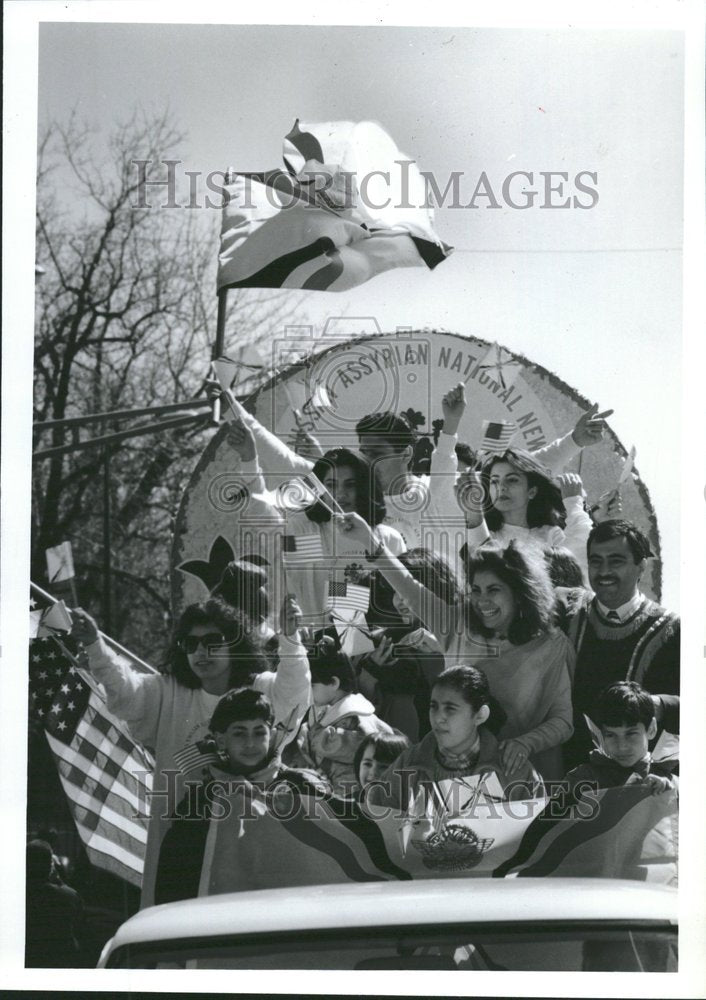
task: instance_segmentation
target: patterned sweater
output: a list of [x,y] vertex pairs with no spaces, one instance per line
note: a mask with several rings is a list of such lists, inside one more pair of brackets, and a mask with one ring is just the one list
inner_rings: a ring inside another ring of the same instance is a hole
[[624,623],[612,623],[602,616],[592,595],[588,591],[557,588],[559,605],[558,622],[576,650],[576,661],[573,679],[574,736],[564,748],[564,762],[567,769],[574,767],[586,759],[592,747],[592,742],[583,718],[584,713],[592,717],[597,697],[606,686],[623,680],[636,681],[652,694],[678,695],[680,670],[680,619],[646,597],[635,614]]

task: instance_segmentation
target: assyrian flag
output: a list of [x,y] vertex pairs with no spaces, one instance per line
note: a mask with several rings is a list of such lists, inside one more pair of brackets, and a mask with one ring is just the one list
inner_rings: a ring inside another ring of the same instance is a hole
[[229,796],[229,806],[222,819],[211,821],[206,843],[198,895],[292,886],[338,884],[348,882],[403,881],[420,878],[467,877],[489,876],[503,862],[514,855],[523,836],[546,800],[531,800],[502,807],[479,805],[473,817],[449,817],[425,800],[409,823],[407,816],[387,809],[368,810],[356,801],[297,794],[290,792],[264,794],[240,789]]
[[321,538],[318,531],[311,534],[301,535],[282,535],[282,556],[285,567],[295,568],[309,566],[314,562],[322,560],[324,556]]
[[415,163],[403,154],[382,127],[372,122],[335,122],[300,125],[298,119],[284,142],[283,160],[287,169],[251,174],[235,174],[226,185],[217,283],[219,290],[230,287],[265,287],[336,291],[352,288],[391,268],[426,265],[432,269],[452,252],[433,231],[433,210],[427,206],[426,183]]
[[522,369],[521,363],[515,359],[513,355],[503,347],[494,343],[478,365],[478,370],[484,372],[500,387],[504,390],[511,388],[520,376]]
[[370,588],[346,581],[337,581],[328,579],[327,584],[327,608],[342,619],[351,622],[359,612],[365,613],[369,610],[370,594]]
[[137,885],[141,885],[149,816],[148,807],[154,761],[149,754],[132,740],[126,726],[108,711],[101,691],[86,672],[79,668],[67,640],[49,637],[34,639],[30,644],[30,714],[43,725],[76,826],[91,863]]
[[502,421],[498,422],[494,422],[487,420],[483,420],[482,425],[482,439],[480,445],[480,449],[488,452],[494,452],[499,453],[505,451],[509,445],[517,430],[517,426],[515,423]]
[[676,883],[678,846],[678,801],[675,791],[655,794],[643,783],[596,791],[578,805],[558,814],[555,801],[549,803],[527,830],[515,854],[494,872],[494,877],[520,876],[525,877],[553,876],[572,877],[631,878],[668,884]]

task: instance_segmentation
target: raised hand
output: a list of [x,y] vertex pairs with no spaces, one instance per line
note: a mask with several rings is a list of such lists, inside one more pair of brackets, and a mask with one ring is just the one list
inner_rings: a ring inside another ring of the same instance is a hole
[[293,449],[297,454],[314,462],[323,456],[324,451],[318,439],[309,432],[299,428],[296,433],[293,445]]
[[369,660],[379,666],[386,666],[391,665],[395,662],[395,658],[393,650],[394,645],[392,639],[388,636],[383,636],[380,642],[376,647],[374,651],[369,654]]
[[85,646],[91,645],[99,639],[99,633],[97,625],[94,619],[86,612],[80,608],[73,608],[71,612],[72,621],[71,638]]
[[358,513],[333,514],[333,522],[337,530],[349,540],[357,542],[369,553],[375,552],[378,547],[378,541],[374,534],[372,528]]
[[294,594],[289,593],[285,597],[282,604],[281,613],[281,621],[283,634],[288,637],[293,636],[299,628],[302,617],[302,612]]
[[600,523],[607,520],[618,519],[622,517],[623,507],[620,490],[616,488],[603,493],[591,511],[591,515],[595,523]]
[[576,445],[580,447],[585,447],[597,444],[602,440],[605,427],[605,419],[614,413],[613,409],[598,413],[598,404],[593,404],[590,409],[579,418],[572,433],[572,437]]
[[241,460],[245,462],[253,460],[257,454],[255,441],[253,433],[251,429],[244,421],[237,419],[231,415],[228,420],[227,439],[230,445],[240,456]]
[[575,473],[565,473],[557,476],[557,482],[561,491],[562,498],[574,496],[582,496],[584,491],[581,477]]
[[442,410],[444,418],[444,423],[443,432],[449,434],[455,434],[465,411],[466,406],[465,387],[463,383],[458,383],[455,387],[445,394],[442,400]]

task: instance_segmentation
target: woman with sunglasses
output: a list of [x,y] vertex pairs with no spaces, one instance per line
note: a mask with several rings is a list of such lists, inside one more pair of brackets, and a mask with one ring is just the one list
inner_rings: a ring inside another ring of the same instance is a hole
[[[106,646],[93,619],[79,608],[73,611],[72,637],[84,646],[90,672],[105,688],[108,709],[129,725],[133,737],[154,751],[155,763],[151,801],[142,805],[151,813],[146,850],[141,906],[152,905],[155,873],[161,842],[176,805],[183,796],[185,778],[200,778],[199,745],[208,732],[208,723],[221,696],[232,688],[249,686],[265,694],[274,705],[275,723],[287,728],[293,737],[310,701],[311,689],[308,659],[298,633],[299,608],[289,594],[282,605],[282,633],[279,637],[279,661],[276,673],[269,670],[261,642],[242,615],[217,598],[188,606],[177,623],[174,633],[168,673],[142,674]],[[189,749],[197,760],[196,768],[182,764],[180,752]]]

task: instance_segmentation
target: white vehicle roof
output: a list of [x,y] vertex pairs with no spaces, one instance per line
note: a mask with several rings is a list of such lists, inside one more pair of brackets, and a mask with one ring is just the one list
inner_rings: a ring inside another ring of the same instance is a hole
[[142,942],[229,935],[429,924],[571,921],[654,920],[677,924],[677,890],[671,887],[634,881],[607,879],[476,879],[460,878],[295,887],[214,895],[151,907],[134,915],[120,927],[105,950],[103,958],[117,947]]

